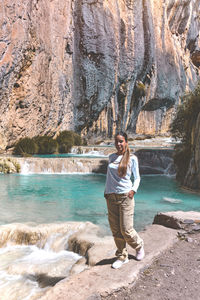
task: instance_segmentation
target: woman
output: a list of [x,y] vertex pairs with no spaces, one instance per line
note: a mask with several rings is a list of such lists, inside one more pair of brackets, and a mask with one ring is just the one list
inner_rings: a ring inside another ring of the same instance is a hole
[[[116,253],[117,259],[112,265],[113,268],[118,269],[124,264],[128,262],[128,253],[126,247],[126,243],[136,250],[136,260],[142,260],[144,256],[144,245],[143,241],[134,229],[133,226],[134,200],[134,194],[136,193],[140,183],[140,177],[137,157],[134,155],[130,155],[130,151],[128,145],[128,140],[126,132],[120,132],[115,135],[115,145],[117,152],[110,155],[107,173],[105,192],[104,194],[107,201],[109,223],[117,249]],[[134,181],[132,185],[131,177],[132,173],[134,177]]]

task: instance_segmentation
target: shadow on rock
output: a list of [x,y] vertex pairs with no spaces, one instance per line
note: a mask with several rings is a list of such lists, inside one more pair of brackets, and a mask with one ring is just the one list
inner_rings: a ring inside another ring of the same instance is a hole
[[26,276],[29,280],[38,282],[38,283],[40,287],[40,288],[44,288],[50,286],[54,286],[60,281],[66,278],[66,277],[59,276],[57,277],[52,277],[45,274],[37,274],[33,275],[28,275]]
[[113,263],[116,259],[117,258],[108,258],[110,259],[105,259],[101,260],[95,264],[97,265],[95,266],[102,265],[108,265]]
[[[113,264],[113,262],[117,259],[115,256],[114,258],[104,259],[101,260],[94,265],[98,266],[105,265],[109,265]],[[130,254],[128,256],[129,260],[136,260],[136,257]]]

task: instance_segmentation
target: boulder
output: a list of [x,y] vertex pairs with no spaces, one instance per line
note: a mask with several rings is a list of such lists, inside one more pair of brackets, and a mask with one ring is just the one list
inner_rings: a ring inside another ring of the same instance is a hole
[[154,218],[153,224],[156,224],[164,226],[169,228],[178,229],[185,229],[189,230],[190,229],[194,229],[200,222],[200,212],[190,211],[186,212],[180,211],[176,211],[172,212],[164,212],[166,213],[161,212],[157,214]]

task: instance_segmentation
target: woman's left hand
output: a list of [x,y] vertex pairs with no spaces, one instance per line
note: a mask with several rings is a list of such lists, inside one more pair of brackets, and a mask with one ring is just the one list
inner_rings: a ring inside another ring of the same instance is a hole
[[134,196],[135,192],[132,190],[130,190],[128,194],[128,197],[132,199]]

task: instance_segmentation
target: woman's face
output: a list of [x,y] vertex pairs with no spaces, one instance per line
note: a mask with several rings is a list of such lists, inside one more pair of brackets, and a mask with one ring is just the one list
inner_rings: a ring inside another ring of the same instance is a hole
[[117,135],[115,138],[115,146],[117,150],[117,154],[121,155],[125,152],[127,147],[127,143],[124,137],[120,135]]

